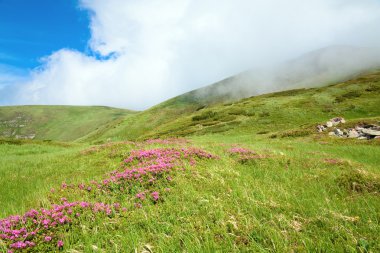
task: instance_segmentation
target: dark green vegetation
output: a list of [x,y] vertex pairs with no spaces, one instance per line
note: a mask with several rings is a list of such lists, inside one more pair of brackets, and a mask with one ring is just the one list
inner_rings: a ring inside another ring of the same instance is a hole
[[[65,243],[64,251],[73,252],[132,252],[217,252],[380,252],[380,140],[363,140],[328,137],[326,133],[316,133],[314,126],[336,116],[343,116],[347,121],[343,127],[350,127],[360,123],[378,123],[380,119],[380,72],[374,72],[345,82],[320,88],[294,90],[268,94],[241,100],[208,104],[190,95],[179,96],[143,112],[112,117],[104,127],[101,122],[94,128],[75,137],[80,142],[71,143],[22,140],[0,140],[0,216],[4,217],[41,206],[46,207],[61,197],[67,197],[70,201],[95,199],[107,203],[119,202],[128,207],[126,214],[91,218],[83,217],[74,225],[59,233]],[[132,207],[136,199],[134,191],[123,194],[117,193],[109,195],[86,195],[58,190],[64,180],[68,184],[88,183],[92,180],[101,180],[113,170],[120,170],[120,164],[133,150],[186,146],[199,147],[221,158],[216,160],[199,160],[195,166],[185,165],[185,170],[174,173],[170,182],[159,181],[154,188],[162,194],[159,202],[145,201],[141,209]],[[191,143],[147,143],[141,141],[148,138],[164,138],[173,136],[187,138]],[[234,147],[243,147],[257,152],[251,159],[244,159],[228,151]],[[55,188],[57,196],[50,193],[50,188]],[[120,141],[138,140],[137,144]],[[0,239],[0,252],[3,247]]]

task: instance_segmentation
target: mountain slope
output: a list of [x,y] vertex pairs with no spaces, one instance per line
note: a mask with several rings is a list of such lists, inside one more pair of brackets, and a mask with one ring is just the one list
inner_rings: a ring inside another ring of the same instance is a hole
[[111,123],[132,113],[132,111],[121,109],[99,106],[13,106],[4,106],[0,108],[0,137],[7,138],[30,139],[72,141],[77,139],[99,128]]
[[[185,126],[181,123],[174,127],[175,122],[186,116],[195,113],[203,108],[212,106],[217,104],[234,102],[240,99],[267,93],[301,88],[322,87],[327,85],[346,81],[380,68],[380,50],[376,49],[335,46],[311,52],[295,59],[270,69],[254,70],[248,71],[200,89],[194,90],[173,98],[120,122],[111,129],[96,132],[87,136],[83,140],[92,141],[106,137],[113,139],[136,139],[143,136],[153,136],[155,132],[177,134],[183,135],[187,133],[200,132],[191,123]],[[321,106],[333,106],[331,102]],[[221,122],[230,122],[227,117]],[[259,110],[270,110],[274,108],[263,108]],[[229,127],[219,127],[224,129]]]
[[315,88],[291,90],[252,97],[229,103],[218,103],[204,106],[197,100],[190,101],[186,95],[172,99],[150,109],[133,115],[113,128],[93,138],[87,138],[88,141],[111,139],[116,140],[132,140],[152,137],[175,136],[202,135],[212,133],[219,133],[227,131],[241,131],[247,133],[274,133],[280,131],[288,130],[301,125],[313,125],[338,115],[350,119],[380,117],[380,71],[375,71],[344,82],[320,88]]
[[206,105],[221,102],[225,102],[262,94],[292,89],[318,87],[345,81],[354,77],[372,70],[380,68],[380,49],[376,48],[360,48],[344,46],[333,46],[310,52],[292,60],[270,68],[249,70],[216,83],[184,94],[175,99],[184,100],[191,104],[195,102]]

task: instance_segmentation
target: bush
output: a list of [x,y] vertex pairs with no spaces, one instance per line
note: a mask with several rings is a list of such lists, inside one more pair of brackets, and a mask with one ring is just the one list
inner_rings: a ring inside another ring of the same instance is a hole
[[365,91],[370,92],[380,92],[380,86],[370,85],[369,87],[365,89]]
[[322,112],[327,113],[335,111],[334,110],[333,106],[331,105],[324,105],[322,109]]
[[228,114],[233,115],[245,115],[246,113],[246,111],[244,109],[240,108],[233,108],[229,110],[228,113]]
[[310,131],[306,130],[289,130],[291,131],[287,131],[281,134],[281,138],[290,137],[302,137],[310,135]]
[[268,112],[262,112],[258,115],[261,117],[266,117],[270,116],[270,113]]
[[206,111],[201,114],[193,117],[192,118],[193,121],[199,121],[204,120],[215,117],[217,114],[216,112],[212,111]]
[[255,112],[251,111],[250,111],[245,114],[245,115],[250,117],[255,116]]
[[207,106],[205,105],[201,105],[203,106],[199,106],[196,110],[197,111],[199,111],[205,108]]
[[222,116],[218,117],[218,120],[223,122],[227,122],[235,120],[237,117],[234,115],[220,115]]
[[358,91],[352,91],[348,92],[340,96],[336,97],[335,102],[340,103],[347,99],[349,99],[356,98],[361,96],[361,93]]
[[344,173],[340,176],[337,179],[337,184],[341,187],[345,189],[350,192],[380,192],[380,180],[361,171],[357,170],[353,170]]
[[357,91],[351,91],[349,92],[344,94],[341,96],[348,99],[353,98],[360,97],[361,95],[361,93]]

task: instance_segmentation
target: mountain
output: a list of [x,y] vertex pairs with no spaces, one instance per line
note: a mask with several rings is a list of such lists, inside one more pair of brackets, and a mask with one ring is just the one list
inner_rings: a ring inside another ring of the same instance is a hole
[[[380,50],[372,48],[360,48],[344,46],[333,46],[311,52],[289,61],[271,68],[246,71],[211,85],[195,90],[186,93],[168,100],[145,111],[138,113],[108,130],[102,130],[93,133],[86,137],[87,140],[94,140],[98,138],[102,135],[108,138],[123,138],[134,139],[148,134],[152,134],[163,126],[170,124],[180,117],[194,113],[198,110],[216,104],[234,102],[240,99],[272,92],[303,88],[320,87],[345,81],[380,68]],[[191,132],[194,130],[186,129],[185,131]]]
[[240,132],[251,134],[262,132],[274,134],[278,131],[284,131],[299,127],[305,124],[314,129],[314,125],[324,121],[329,117],[342,116],[348,119],[379,117],[380,99],[380,71],[374,71],[361,75],[346,81],[316,88],[305,88],[265,94],[225,103],[221,101],[206,105],[191,99],[188,94],[174,98],[145,111],[134,114],[105,131],[90,133],[84,140],[90,141],[121,140],[131,140],[162,137],[168,137],[196,135],[203,135],[213,133],[222,133],[227,131]]
[[73,141],[101,127],[103,127],[127,116],[133,113],[132,111],[101,106],[2,106],[0,109],[0,137],[6,138],[27,139],[52,140],[65,141]]
[[360,48],[345,46],[333,46],[310,52],[299,57],[270,68],[249,70],[211,85],[187,93],[176,98],[180,100],[186,100],[190,103],[210,104],[222,101],[229,101],[267,93],[292,89],[318,87],[344,81],[371,70],[380,68],[380,48]]
[[[185,127],[181,121],[178,126],[174,126],[186,116],[195,115],[204,108],[219,104],[235,102],[241,99],[268,93],[293,89],[320,87],[336,83],[343,82],[380,67],[380,50],[369,48],[359,48],[343,46],[333,46],[308,53],[297,58],[271,68],[250,70],[208,86],[175,97],[142,112],[133,112],[126,110],[104,107],[61,107],[57,106],[33,107],[0,107],[0,135],[4,137],[47,139],[69,141],[77,139],[81,141],[94,141],[108,139],[134,139],[161,133],[172,134],[179,133],[183,135],[187,133],[203,132],[195,129],[196,122],[188,122]],[[223,124],[233,123],[226,119],[222,119]],[[214,128],[221,126],[215,123]],[[251,111],[248,107],[247,111]]]
[[[329,131],[317,132],[316,126],[334,117],[344,117],[346,122],[336,126],[343,130],[359,125],[380,124],[380,70],[365,69],[365,73],[327,85],[286,90],[252,96],[242,99],[232,98],[226,90],[226,99],[213,91],[218,84],[208,87],[212,93],[207,97],[194,96],[198,91],[173,98],[147,110],[140,112],[104,107],[34,106],[0,107],[1,132],[13,138],[23,138],[35,134],[35,139],[61,140],[66,142],[0,139],[0,252],[230,252],[380,252],[379,234],[380,192],[380,139],[341,138],[329,135]],[[290,77],[294,80],[306,80],[301,72]]]

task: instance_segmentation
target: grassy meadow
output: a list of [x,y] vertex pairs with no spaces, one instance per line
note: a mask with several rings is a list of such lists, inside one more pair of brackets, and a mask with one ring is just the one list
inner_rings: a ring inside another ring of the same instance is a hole
[[[343,127],[349,127],[363,122],[379,124],[380,116],[380,72],[375,72],[350,81],[321,88],[280,92],[236,101],[205,105],[192,101],[189,106],[184,99],[179,97],[145,111],[123,116],[91,132],[86,132],[74,142],[62,142],[61,135],[52,141],[4,139],[0,141],[0,219],[9,219],[10,215],[27,213],[27,221],[13,226],[18,231],[24,228],[37,233],[26,236],[18,246],[11,244],[22,239],[8,237],[13,231],[3,232],[8,235],[0,238],[0,252],[6,252],[10,247],[15,252],[275,252],[380,252],[380,139],[369,140],[343,139],[316,132],[315,125],[336,116],[343,116],[348,120]],[[46,224],[46,210],[55,209],[49,219],[59,215],[56,224]],[[30,243],[22,249],[16,248],[26,241]],[[38,215],[27,211],[36,208]]]
[[42,140],[73,141],[83,136],[101,128],[109,127],[109,126],[133,113],[133,111],[102,106],[4,106],[0,108],[0,137],[7,138],[12,137],[13,139],[17,135],[23,136],[31,134],[35,135],[33,139]]

